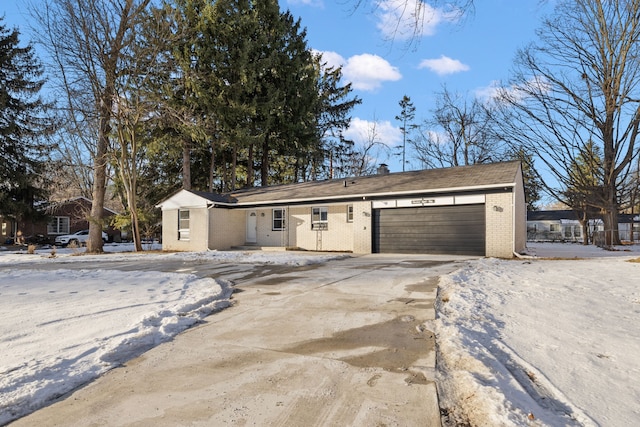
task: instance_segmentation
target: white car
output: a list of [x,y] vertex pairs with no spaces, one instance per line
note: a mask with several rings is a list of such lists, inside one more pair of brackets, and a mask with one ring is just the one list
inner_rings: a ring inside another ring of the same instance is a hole
[[[64,247],[70,244],[74,244],[77,246],[85,246],[89,237],[89,230],[81,230],[72,234],[57,236],[54,242],[55,245],[59,245]],[[102,234],[102,238],[105,243],[108,241],[108,236],[103,230]]]

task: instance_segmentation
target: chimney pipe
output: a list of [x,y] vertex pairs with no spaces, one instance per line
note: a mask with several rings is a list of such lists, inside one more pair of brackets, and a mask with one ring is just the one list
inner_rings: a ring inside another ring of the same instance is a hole
[[389,174],[390,172],[388,167],[387,164],[381,163],[377,170],[377,174],[382,175]]

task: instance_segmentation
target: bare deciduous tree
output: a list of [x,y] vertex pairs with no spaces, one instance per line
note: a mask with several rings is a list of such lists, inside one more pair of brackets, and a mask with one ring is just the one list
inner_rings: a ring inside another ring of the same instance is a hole
[[424,34],[425,27],[437,20],[444,18],[449,21],[457,21],[464,16],[472,14],[475,10],[474,0],[432,0],[428,1],[420,0],[350,0],[354,10],[362,10],[385,16],[384,21],[381,25],[385,27],[386,37],[392,41],[399,40],[406,40],[409,46],[417,43]]
[[521,50],[517,57],[514,76],[510,85],[501,91],[503,114],[495,123],[500,127],[505,139],[533,150],[556,181],[547,180],[545,187],[561,201],[562,194],[571,184],[572,177],[570,165],[575,164],[589,141],[602,151],[602,187],[588,200],[603,212],[608,244],[619,244],[618,227],[618,188],[627,173],[634,156],[638,156],[636,143],[640,126],[640,0],[618,1],[588,0],[563,0],[558,3],[554,14],[544,22],[538,33],[539,41]]
[[[90,121],[96,124],[97,134],[93,135],[92,156],[93,164],[92,207],[89,219],[90,231],[87,252],[102,252],[103,246],[101,235],[103,224],[103,212],[107,180],[107,166],[109,158],[109,140],[112,130],[116,80],[123,67],[122,60],[123,54],[134,40],[131,31],[151,0],[47,0],[31,6],[30,11],[39,26],[39,42],[48,50],[51,58],[59,72],[59,84],[65,95],[63,104],[70,122]],[[80,132],[85,128],[79,125],[73,131]]]
[[485,107],[475,98],[470,101],[464,96],[450,92],[446,87],[436,96],[436,105],[432,117],[424,122],[421,136],[412,140],[415,155],[425,168],[447,167],[485,163],[502,159],[504,155],[501,150],[499,140],[495,138],[491,130],[491,121]]

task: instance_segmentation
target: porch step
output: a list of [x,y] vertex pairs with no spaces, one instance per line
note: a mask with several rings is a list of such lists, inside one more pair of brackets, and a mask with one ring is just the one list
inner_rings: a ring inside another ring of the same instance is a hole
[[276,252],[282,251],[286,251],[289,249],[286,247],[267,246],[249,245],[242,245],[240,246],[235,246],[231,247],[231,250],[255,251]]

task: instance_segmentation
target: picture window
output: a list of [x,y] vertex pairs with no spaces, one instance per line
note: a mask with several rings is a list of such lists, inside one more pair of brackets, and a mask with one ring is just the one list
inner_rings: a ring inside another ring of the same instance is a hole
[[58,216],[52,218],[50,222],[47,225],[47,234],[54,235],[70,234],[70,217]]

